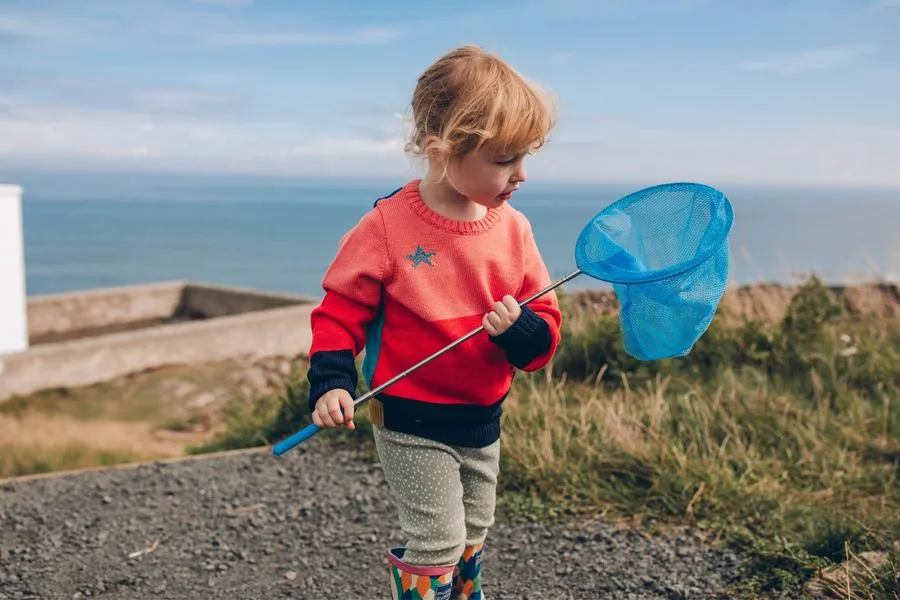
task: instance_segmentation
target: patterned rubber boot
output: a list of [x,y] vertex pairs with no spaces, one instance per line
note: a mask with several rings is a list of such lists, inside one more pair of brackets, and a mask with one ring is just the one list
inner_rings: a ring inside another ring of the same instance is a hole
[[452,600],[485,600],[482,590],[482,563],[484,548],[483,543],[473,546],[466,546],[464,551],[454,572],[453,591]]
[[392,600],[451,600],[454,567],[423,567],[405,564],[402,560],[405,553],[405,548],[393,548],[388,553],[388,559],[390,564]]

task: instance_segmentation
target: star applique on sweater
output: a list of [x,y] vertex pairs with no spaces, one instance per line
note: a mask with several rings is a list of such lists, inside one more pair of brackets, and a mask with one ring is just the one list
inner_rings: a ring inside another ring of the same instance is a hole
[[417,245],[415,253],[406,256],[413,262],[413,268],[417,268],[419,264],[424,263],[433,266],[431,259],[437,252],[426,252],[422,247]]

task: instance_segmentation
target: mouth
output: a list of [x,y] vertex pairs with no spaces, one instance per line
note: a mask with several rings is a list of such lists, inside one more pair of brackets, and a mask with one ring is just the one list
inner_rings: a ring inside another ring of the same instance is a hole
[[505,201],[509,200],[514,192],[515,192],[517,188],[506,192],[505,192],[496,197],[499,199]]

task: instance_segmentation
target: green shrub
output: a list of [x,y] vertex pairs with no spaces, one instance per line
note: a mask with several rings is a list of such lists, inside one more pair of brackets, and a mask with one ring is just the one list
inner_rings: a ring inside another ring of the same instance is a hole
[[[263,397],[252,402],[232,401],[225,409],[226,429],[207,443],[189,448],[189,453],[193,454],[272,445],[304,428],[312,422],[307,405],[309,386],[305,371],[296,370],[284,383],[278,394]],[[345,429],[324,432],[331,440],[348,441],[367,439],[371,429],[366,406],[357,411],[355,420],[356,429],[352,431]]]

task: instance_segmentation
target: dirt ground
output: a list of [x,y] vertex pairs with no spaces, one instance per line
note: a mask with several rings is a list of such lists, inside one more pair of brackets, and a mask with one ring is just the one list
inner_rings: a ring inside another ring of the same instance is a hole
[[[18,479],[0,485],[0,600],[114,598],[230,599],[297,598],[389,598],[390,589],[384,550],[404,543],[393,504],[379,465],[357,449],[336,449],[324,439],[314,439],[286,456],[274,457],[266,449],[67,475]],[[740,577],[741,560],[733,554],[713,548],[689,531],[655,538],[593,519],[554,523],[498,523],[489,535],[484,567],[485,594],[492,600],[559,599],[663,600],[728,598],[725,589]]]

